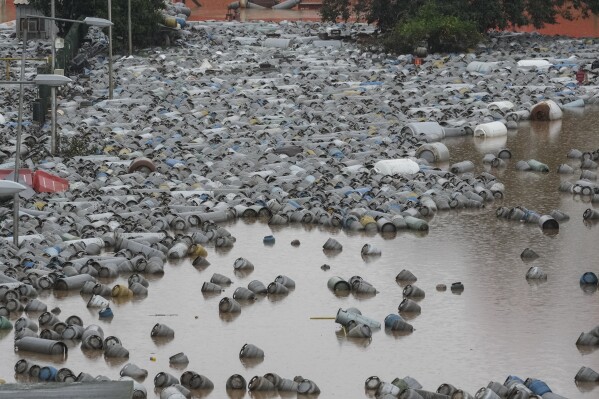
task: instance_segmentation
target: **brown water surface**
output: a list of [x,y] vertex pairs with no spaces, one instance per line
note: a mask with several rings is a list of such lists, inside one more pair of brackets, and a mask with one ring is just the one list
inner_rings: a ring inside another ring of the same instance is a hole
[[[169,367],[168,357],[182,351],[191,359],[187,368],[209,377],[216,387],[207,397],[225,398],[225,380],[236,372],[248,379],[271,371],[288,378],[300,375],[314,380],[322,390],[321,398],[361,398],[365,379],[374,374],[387,381],[409,375],[419,380],[427,389],[433,390],[446,381],[473,394],[492,379],[502,382],[508,374],[542,379],[556,392],[570,398],[597,398],[599,389],[579,388],[573,383],[576,372],[582,365],[599,369],[599,352],[575,347],[579,334],[599,324],[599,293],[584,293],[577,282],[585,271],[599,272],[597,261],[599,226],[584,225],[582,212],[590,206],[588,199],[557,192],[561,177],[554,172],[570,149],[591,150],[599,148],[598,109],[587,109],[583,112],[566,112],[564,120],[550,123],[527,123],[509,134],[506,142],[476,141],[471,137],[446,141],[453,162],[470,158],[477,164],[477,172],[483,172],[482,155],[506,144],[514,153],[506,169],[492,171],[506,184],[506,198],[480,211],[441,212],[431,220],[429,234],[402,232],[393,237],[352,233],[305,225],[272,228],[260,221],[241,221],[226,226],[238,240],[231,250],[208,249],[210,265],[202,271],[191,266],[191,259],[167,264],[164,277],[151,278],[148,298],[114,303],[114,320],[98,320],[97,310],[86,309],[86,299],[76,292],[65,296],[43,292],[40,299],[51,308],[58,305],[62,310],[61,321],[75,313],[87,324],[98,323],[106,334],[118,336],[131,354],[130,361],[150,371],[145,384],[152,398],[153,377],[162,370],[179,377],[184,370]],[[386,315],[395,313],[402,298],[402,287],[395,282],[395,275],[405,267],[414,273],[427,296],[420,302],[422,314],[410,320],[416,331],[404,336],[375,331],[371,340],[349,340],[332,320],[310,320],[311,317],[335,316],[338,308],[358,307],[364,315],[382,322]],[[283,298],[264,297],[251,304],[244,304],[239,316],[219,316],[218,301],[255,278],[267,284],[280,274],[294,278],[297,288]],[[557,208],[571,215],[571,220],[560,225],[559,235],[545,235],[538,226],[496,219],[494,209],[501,204],[509,206],[521,205],[544,213]],[[116,378],[125,361],[106,360],[101,353],[82,352],[79,343],[71,343],[67,360],[62,362],[27,355],[27,359],[84,372]],[[356,274],[373,284],[379,292],[375,297],[337,296],[327,289],[327,279],[337,275],[347,279]],[[23,355],[13,351],[13,333],[0,336],[0,377],[14,382],[13,366]],[[234,283],[221,295],[203,295],[199,288],[216,272],[231,277]],[[237,354],[244,343],[252,343],[265,350],[264,362],[242,365]],[[553,172],[546,174],[514,171],[516,160],[533,158],[548,164]],[[152,340],[149,333],[155,323],[164,323],[175,330],[175,339],[167,341]],[[542,267],[549,275],[547,282],[531,283],[524,278],[530,264]],[[236,275],[232,265],[237,257],[246,257],[256,266],[248,276]],[[345,248],[336,256],[324,254],[321,246],[330,237],[336,238]],[[460,295],[434,290],[438,283],[450,284],[460,280],[466,288]],[[380,258],[362,259],[359,249],[368,242],[383,250]],[[518,255],[528,246],[540,254],[540,258],[528,265]],[[277,240],[275,246],[264,246],[261,238],[272,234]],[[299,248],[289,245],[294,238],[301,241]],[[126,283],[125,277],[104,283]],[[326,263],[332,267],[328,272],[319,267]]]

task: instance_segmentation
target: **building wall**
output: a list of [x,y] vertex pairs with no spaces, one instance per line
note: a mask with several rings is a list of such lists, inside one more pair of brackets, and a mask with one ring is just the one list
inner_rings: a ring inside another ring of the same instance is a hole
[[[38,15],[43,16],[43,13],[39,11],[28,5],[16,5],[16,30],[17,36],[21,37],[22,33],[22,26],[25,22],[24,20],[27,15]],[[36,26],[37,28],[35,31],[31,30],[28,31],[28,38],[42,38],[46,39],[49,37],[48,30],[49,22],[41,19],[29,19],[29,26]]]
[[548,25],[541,29],[537,29],[531,26],[528,26],[516,29],[516,31],[525,32],[530,32],[535,31],[547,35],[560,35],[574,37],[586,37],[599,38],[599,16],[595,15],[591,15],[590,17],[584,19],[579,17],[573,21],[569,21],[562,18],[558,18],[558,24]]

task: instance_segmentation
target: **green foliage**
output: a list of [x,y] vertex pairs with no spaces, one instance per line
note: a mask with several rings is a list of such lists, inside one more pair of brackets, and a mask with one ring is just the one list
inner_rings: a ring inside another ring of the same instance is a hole
[[426,46],[429,52],[450,52],[463,51],[481,41],[481,36],[478,32],[475,22],[461,19],[455,16],[445,14],[433,1],[425,3],[414,18],[407,18],[405,22],[398,23],[390,34],[385,38],[384,45],[389,51],[404,53],[411,53],[417,46]]
[[332,1],[328,1],[324,2],[320,10],[321,18],[324,21],[336,22],[339,18],[340,19],[346,22],[348,21],[351,15],[350,2],[349,0],[336,0]]
[[[158,25],[162,20],[161,10],[165,7],[164,0],[131,0],[132,40],[134,46],[141,47],[153,44],[156,40],[156,34],[158,30]],[[104,18],[108,19],[108,0],[55,0],[56,18],[75,19],[86,16]],[[113,49],[118,50],[127,46],[128,34],[127,18],[128,12],[128,0],[112,0],[113,44]],[[51,0],[30,0],[30,4],[42,11],[49,16]],[[56,24],[59,29],[59,36],[64,36],[72,23],[60,22]],[[104,28],[106,34],[109,28]]]
[[63,136],[59,136],[59,144],[58,148],[60,153],[63,157],[70,158],[77,156],[84,156],[97,154],[99,147],[94,143],[89,141],[89,138],[79,135],[69,137]]
[[[591,13],[599,14],[599,0],[449,0],[432,0],[441,14],[456,17],[460,20],[473,22],[479,32],[485,32],[490,29],[504,29],[510,26],[522,26],[531,24],[537,28],[556,22],[556,18],[561,16],[567,19],[572,19],[572,10],[579,10],[583,16],[587,16]],[[353,15],[359,22],[363,15],[368,23],[375,23],[383,31],[391,30],[399,21],[414,17],[419,13],[421,8],[427,4],[428,0],[358,0],[349,5],[347,0],[323,0],[323,8],[328,12],[322,14],[323,21],[335,21],[340,17],[346,20],[346,15]]]

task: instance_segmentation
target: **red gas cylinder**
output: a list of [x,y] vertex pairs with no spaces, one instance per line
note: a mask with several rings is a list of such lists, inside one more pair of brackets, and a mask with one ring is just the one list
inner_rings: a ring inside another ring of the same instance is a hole
[[578,70],[576,74],[576,79],[579,84],[583,84],[584,80],[585,82],[586,74],[586,73],[582,68]]

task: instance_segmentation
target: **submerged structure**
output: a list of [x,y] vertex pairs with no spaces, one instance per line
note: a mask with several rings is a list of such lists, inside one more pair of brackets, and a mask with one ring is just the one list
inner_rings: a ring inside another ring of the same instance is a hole
[[294,7],[299,4],[302,0],[287,0],[283,1],[275,0],[238,0],[240,1],[235,1],[229,4],[228,8],[231,9],[249,8],[254,9],[290,9]]

